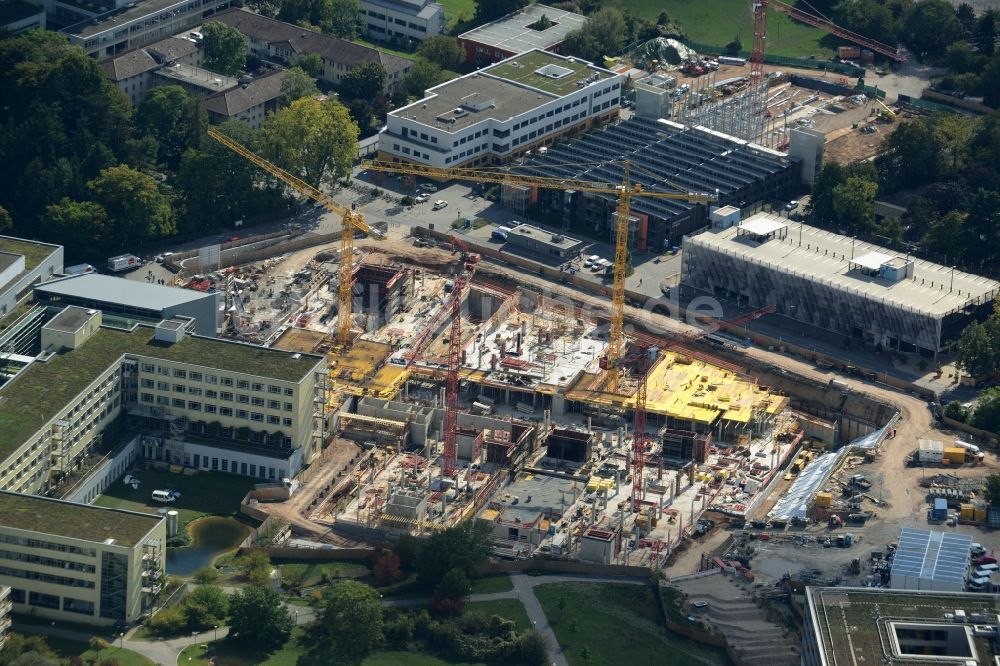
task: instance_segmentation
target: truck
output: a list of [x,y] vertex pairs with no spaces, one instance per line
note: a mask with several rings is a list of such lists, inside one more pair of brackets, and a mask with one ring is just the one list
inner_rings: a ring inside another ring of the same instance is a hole
[[108,259],[107,266],[109,271],[116,273],[125,272],[139,268],[142,264],[142,260],[137,256],[133,254],[122,254]]
[[866,479],[864,475],[858,474],[852,476],[849,480],[850,485],[865,490],[871,489],[872,483]]

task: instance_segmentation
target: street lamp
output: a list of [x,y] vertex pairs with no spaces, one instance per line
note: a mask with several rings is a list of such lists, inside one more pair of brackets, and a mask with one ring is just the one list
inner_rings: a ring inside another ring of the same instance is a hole
[[119,636],[120,640],[120,648],[124,649],[123,648],[124,632],[120,632]]
[[214,625],[213,629],[214,631],[214,638],[213,640],[217,641],[217,637],[218,625]]

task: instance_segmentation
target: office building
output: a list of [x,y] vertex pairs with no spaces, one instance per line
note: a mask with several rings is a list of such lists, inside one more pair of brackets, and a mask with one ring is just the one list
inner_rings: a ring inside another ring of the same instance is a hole
[[587,21],[586,16],[540,4],[530,4],[521,9],[484,25],[478,26],[458,36],[459,43],[465,52],[466,62],[481,64],[495,63],[529,51],[538,49],[559,53],[561,45],[567,34],[583,27]]
[[128,96],[134,108],[140,103],[148,90],[157,85],[166,85],[172,82],[156,75],[174,65],[197,67],[202,64],[203,54],[200,44],[193,39],[169,37],[143,47],[127,51],[102,62],[101,67],[106,77]]
[[322,67],[318,78],[334,86],[339,85],[342,77],[363,63],[378,63],[385,69],[387,76],[385,92],[391,94],[399,90],[407,73],[414,64],[412,60],[384,52],[371,47],[326,35],[240,9],[233,9],[216,14],[212,18],[238,30],[248,38],[248,48],[255,55],[264,60],[287,63],[297,55],[315,53],[321,57]]
[[564,261],[579,255],[585,245],[582,240],[570,237],[561,233],[550,231],[528,224],[521,224],[511,228],[503,250],[527,253],[540,256],[549,260]]
[[835,666],[847,664],[891,664],[899,666],[960,666],[996,664],[1000,604],[998,595],[843,587],[807,587],[805,593],[806,601],[802,661],[805,666]]
[[191,334],[192,320],[179,317],[150,325],[132,323],[128,328],[112,327],[103,322],[101,312],[69,306],[45,324],[41,330],[40,355],[0,388],[0,489],[29,494],[47,492],[59,473],[71,473],[95,445],[97,436],[112,421],[124,413],[132,430],[147,434],[141,450],[145,459],[204,470],[215,470],[276,481],[293,476],[320,452],[324,430],[325,359],[321,356],[286,352]]
[[15,612],[55,621],[102,625],[131,624],[150,611],[161,590],[165,562],[166,520],[156,515],[91,506],[34,496],[0,491],[0,586],[10,587],[9,597],[0,599],[0,629],[5,625],[4,607],[10,605]]
[[[798,177],[793,164],[784,154],[702,127],[691,127],[667,120],[635,117],[536,153],[513,168],[515,172],[531,176],[580,179],[605,184],[619,184],[624,179],[624,160],[631,162],[629,179],[644,191],[667,193],[702,193],[716,198],[719,203],[747,204],[784,198],[796,185]],[[575,228],[588,235],[599,234],[614,243],[617,195],[538,188],[503,188],[502,201],[520,214],[545,219],[568,230]],[[632,250],[658,253],[680,244],[684,236],[707,225],[707,205],[679,199],[632,196],[630,212],[629,246]]]
[[122,321],[126,327],[130,322],[142,322],[152,324],[179,316],[193,320],[191,331],[200,336],[215,337],[218,331],[220,318],[219,306],[221,294],[159,285],[95,273],[61,277],[35,286],[35,300],[40,304],[48,306],[60,306],[73,305],[81,308],[102,310],[105,323]]
[[224,91],[213,94],[205,99],[205,106],[210,122],[214,124],[220,124],[229,120],[238,119],[244,121],[253,129],[260,129],[268,113],[277,111],[282,93],[282,84],[287,70],[277,70],[241,83]]
[[[118,6],[102,13],[95,14],[93,10],[74,10],[73,15],[76,22],[60,31],[68,37],[70,43],[82,46],[88,55],[100,60],[155,42],[191,29],[199,25],[209,16],[230,6],[230,0],[141,0],[137,2],[124,2],[114,0]],[[56,1],[57,5],[80,7],[77,3],[66,2]]]
[[550,144],[560,136],[583,131],[617,116],[620,103],[621,76],[583,61],[535,50],[429,89],[422,100],[390,112],[386,128],[380,136],[379,155],[381,160],[412,162],[438,167],[476,166],[498,162],[536,147]]
[[444,31],[446,20],[444,9],[440,4],[431,0],[360,0],[365,14],[366,33],[369,38],[379,41],[385,41],[405,39],[420,40],[440,34]]
[[708,231],[684,239],[683,286],[711,294],[731,297],[756,308],[773,304],[780,315],[872,346],[933,356],[952,348],[965,327],[974,319],[987,317],[1000,290],[1000,282],[967,273],[767,213],[760,213],[740,222],[739,217],[718,219]]
[[62,246],[6,236],[0,236],[0,317],[12,311],[15,305],[31,293],[32,286],[42,281],[50,279],[63,271],[64,254]]

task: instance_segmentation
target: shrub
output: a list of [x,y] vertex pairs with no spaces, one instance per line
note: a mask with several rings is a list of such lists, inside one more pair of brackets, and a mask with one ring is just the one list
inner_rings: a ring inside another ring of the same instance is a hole
[[150,618],[146,625],[153,634],[160,636],[171,636],[179,634],[186,630],[188,621],[186,615],[182,606],[173,606],[161,610]]
[[408,207],[415,205],[415,199],[411,196],[407,195],[402,197],[400,201],[401,205]]
[[213,566],[208,566],[196,571],[194,578],[195,582],[205,585],[215,583],[219,578],[219,571]]

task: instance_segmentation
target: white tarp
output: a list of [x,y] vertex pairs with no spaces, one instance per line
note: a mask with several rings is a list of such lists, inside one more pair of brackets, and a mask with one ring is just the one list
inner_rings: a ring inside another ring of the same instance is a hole
[[778,501],[769,513],[768,517],[788,520],[795,518],[805,518],[816,492],[824,485],[831,471],[852,448],[873,448],[882,440],[895,419],[891,419],[887,425],[855,440],[835,453],[825,454],[817,458],[803,470],[787,492]]

